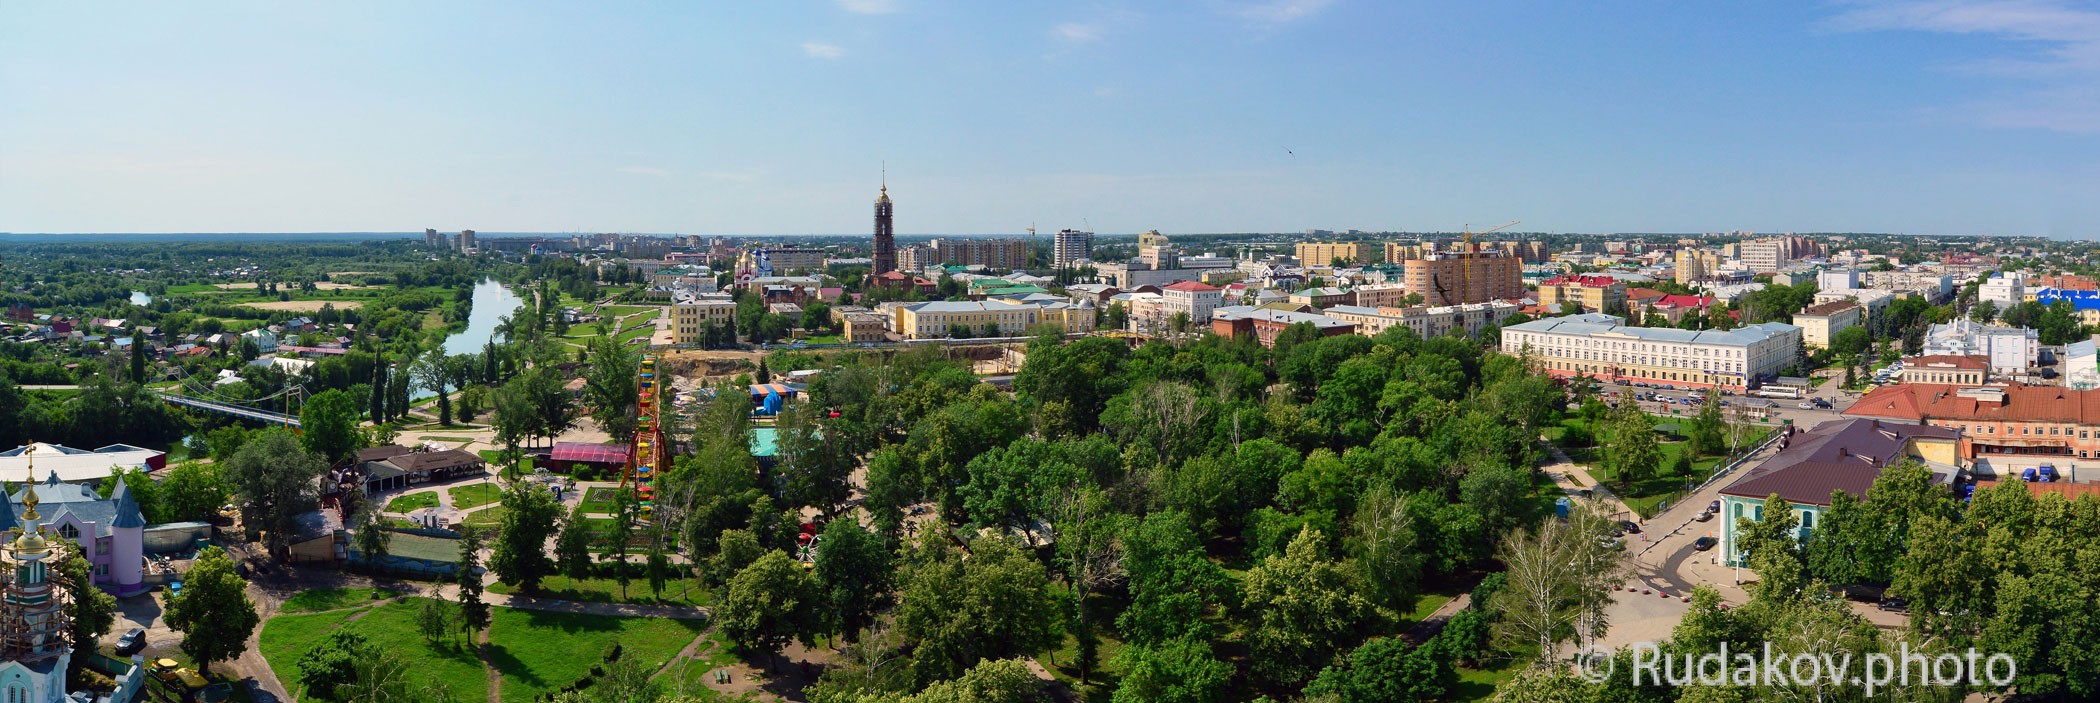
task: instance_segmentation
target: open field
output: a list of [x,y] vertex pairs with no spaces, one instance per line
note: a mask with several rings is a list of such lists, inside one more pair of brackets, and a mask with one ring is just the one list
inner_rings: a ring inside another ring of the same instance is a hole
[[[313,284],[317,290],[327,291],[340,290],[354,290],[375,288],[371,286],[356,285],[333,282],[318,282]],[[229,283],[211,284],[216,288],[222,290],[230,290],[253,291],[257,286],[251,282],[244,283]]]
[[611,643],[618,641],[627,656],[638,657],[653,670],[670,660],[705,630],[705,621],[646,618],[611,618],[594,615],[496,608],[490,631],[489,661],[503,678],[500,694],[502,702],[527,703],[577,680],[596,664]]
[[363,302],[354,300],[296,300],[292,301],[281,301],[242,303],[241,306],[265,310],[297,312],[318,312],[325,306],[332,304],[338,310],[358,309],[362,307]]
[[386,507],[386,512],[399,513],[407,513],[420,509],[436,507],[439,503],[439,497],[435,491],[423,491],[419,492],[403,494],[390,500]]

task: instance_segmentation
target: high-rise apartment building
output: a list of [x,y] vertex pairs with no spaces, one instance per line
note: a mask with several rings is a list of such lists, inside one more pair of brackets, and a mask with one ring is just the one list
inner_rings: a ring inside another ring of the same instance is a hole
[[1053,263],[1056,268],[1063,269],[1077,267],[1081,261],[1090,261],[1094,233],[1069,229],[1064,229],[1057,233],[1053,241]]
[[447,238],[434,229],[426,228],[425,233],[425,246],[432,248],[447,248]]
[[933,264],[945,264],[971,266],[979,265],[999,270],[1020,270],[1026,268],[1029,251],[1029,240],[1022,238],[993,238],[981,239],[939,238],[922,245],[914,245],[905,249],[911,253],[908,257],[918,270]]
[[1497,252],[1439,252],[1426,254],[1422,259],[1406,261],[1403,280],[1408,292],[1422,295],[1424,305],[1439,306],[1486,302],[1492,300],[1516,300],[1525,297],[1520,260]]
[[885,182],[875,203],[872,264],[874,274],[886,273],[897,269],[897,263],[893,223],[893,204],[887,193]]
[[1359,244],[1351,242],[1305,242],[1296,244],[1296,255],[1301,266],[1314,267],[1327,267],[1337,260],[1345,260],[1353,262],[1362,262],[1359,250]]
[[1739,257],[1745,267],[1756,273],[1769,273],[1778,271],[1790,261],[1788,245],[1779,240],[1760,240],[1740,243],[1738,247]]
[[477,249],[476,232],[473,230],[463,230],[454,237],[454,249],[460,252],[465,252]]
[[1721,268],[1721,256],[1713,251],[1686,248],[1675,251],[1675,267],[1673,279],[1676,283],[1688,285],[1695,281],[1710,277]]

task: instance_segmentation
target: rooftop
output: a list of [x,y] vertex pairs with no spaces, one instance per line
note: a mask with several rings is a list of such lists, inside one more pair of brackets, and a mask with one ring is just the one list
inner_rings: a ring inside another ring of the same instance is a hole
[[[1825,423],[1785,440],[1786,447],[1721,490],[1725,495],[1760,499],[1775,494],[1794,504],[1829,505],[1832,492],[1841,490],[1862,497],[1884,468],[1905,458],[1907,444],[1913,439],[1954,441],[1960,437],[1956,429],[1933,426],[1882,422],[1874,419],[1856,419]],[[1950,469],[1942,479],[1953,477]]]
[[1695,331],[1670,328],[1626,327],[1620,318],[1600,313],[1581,314],[1540,319],[1504,328],[1505,333],[1512,331],[1561,334],[1594,335],[1608,335],[1645,341],[1738,346],[1754,344],[1778,335],[1800,331],[1798,326],[1780,323],[1760,323],[1726,331],[1713,330]]
[[1848,300],[1839,300],[1813,305],[1806,308],[1798,315],[1816,317],[1833,315],[1844,311],[1849,308],[1858,308],[1859,306],[1856,302]]
[[[2003,385],[1969,387],[1945,384],[1903,384],[1882,387],[1866,394],[1843,412],[1844,416],[1919,421],[1929,419],[2100,424],[2100,390],[2072,390],[2057,386],[2034,386],[2012,383]],[[1993,438],[1998,442],[2017,441],[2010,438]]]

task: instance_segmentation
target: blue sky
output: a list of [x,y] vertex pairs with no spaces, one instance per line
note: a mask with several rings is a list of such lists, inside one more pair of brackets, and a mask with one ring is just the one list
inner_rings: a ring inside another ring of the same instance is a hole
[[0,3],[0,232],[482,230],[796,234],[865,232],[884,161],[903,233],[975,233],[1090,226],[1101,232],[1297,231],[1305,228],[1440,230],[1519,219],[1527,231],[1872,231],[2092,236],[2100,233],[2100,4],[2044,1],[1775,3],[1591,2],[1408,3],[1364,0],[1197,0],[1187,3],[844,1],[736,3]]

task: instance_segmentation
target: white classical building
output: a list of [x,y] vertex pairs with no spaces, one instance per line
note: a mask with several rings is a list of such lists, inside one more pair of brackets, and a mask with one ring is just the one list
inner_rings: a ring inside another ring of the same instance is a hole
[[1976,355],[1987,356],[1992,375],[2023,375],[2038,365],[2040,346],[2037,333],[2034,329],[1985,325],[1966,319],[1958,319],[1948,323],[1933,325],[1927,330],[1923,345],[1923,355],[1971,356]]
[[1803,329],[1784,323],[1761,323],[1726,331],[1699,331],[1625,326],[1622,318],[1597,312],[1537,320],[1502,328],[1501,352],[1512,355],[1529,354],[1544,372],[1562,377],[1583,375],[1609,382],[1624,381],[1665,387],[1746,389],[1778,375],[1781,371],[1796,364]]

